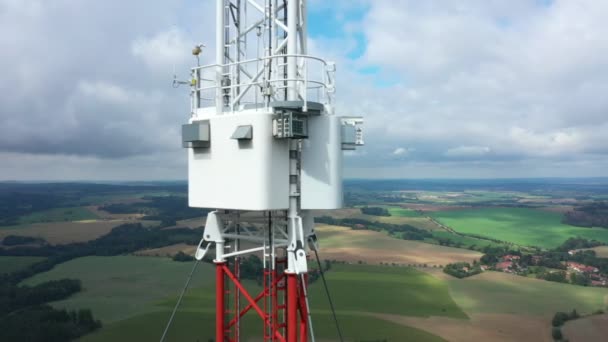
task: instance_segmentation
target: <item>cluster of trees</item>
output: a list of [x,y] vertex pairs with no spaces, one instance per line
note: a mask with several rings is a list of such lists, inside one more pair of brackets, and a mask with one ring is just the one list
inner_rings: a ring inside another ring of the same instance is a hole
[[[110,233],[99,238],[85,243],[75,243],[63,245],[43,245],[39,247],[19,246],[9,249],[0,249],[0,255],[23,255],[46,256],[44,260],[12,273],[0,275],[0,320],[5,328],[0,328],[0,340],[13,341],[66,341],[71,340],[100,327],[100,322],[95,320],[89,310],[82,310],[74,312],[53,309],[44,303],[65,298],[81,290],[80,280],[66,279],[47,282],[31,287],[17,285],[21,281],[38,273],[50,270],[57,264],[79,257],[91,255],[102,255],[106,256],[123,254],[146,248],[156,248],[181,242],[196,245],[202,234],[201,230],[182,228],[171,229],[149,228],[138,223],[122,225],[113,229]],[[26,324],[31,325],[31,329],[22,329]],[[11,322],[10,326],[5,322]]]
[[178,253],[174,255],[172,259],[173,261],[184,262],[189,262],[194,260],[196,259],[192,256],[185,253],[181,251],[178,252]]
[[554,250],[557,252],[567,252],[571,250],[589,248],[605,245],[601,242],[596,240],[589,240],[584,238],[578,237],[572,237],[567,240],[561,245]]
[[448,264],[443,268],[443,272],[447,274],[451,275],[457,278],[463,278],[471,276],[478,274],[482,272],[481,265],[476,261],[474,261],[473,265],[465,262],[460,262],[456,263]]
[[39,305],[52,301],[63,299],[81,290],[81,285],[80,280],[74,279],[62,279],[60,280],[48,281],[32,287],[26,286],[17,286],[16,284],[4,281],[0,290],[0,316],[4,316],[14,311],[27,307]]
[[489,246],[485,246],[480,250],[485,254],[479,259],[482,264],[491,266],[500,261],[503,256],[507,254],[514,255],[522,257],[522,253],[518,250],[512,250],[506,247]]
[[75,311],[58,310],[46,305],[38,305],[22,309],[5,316],[0,319],[0,340],[5,341],[25,341],[36,342],[57,341],[57,342],[74,340],[101,327],[101,321],[95,320],[90,310],[86,309]]
[[370,207],[367,206],[360,208],[360,210],[363,214],[377,216],[391,216],[390,212],[385,208],[379,207]]
[[391,224],[379,222],[371,222],[364,219],[354,218],[337,219],[329,216],[315,217],[315,222],[333,225],[346,226],[356,230],[360,229],[378,231],[385,231],[394,237],[406,240],[423,240],[427,238],[433,238],[433,235],[429,232],[425,230],[417,228],[407,224]]
[[186,193],[187,187],[186,183],[175,183],[132,185],[104,184],[78,183],[51,183],[43,184],[13,183],[0,183],[0,226],[17,225],[22,216],[50,209],[56,208],[91,205],[92,203],[83,198],[111,196],[119,192],[123,194],[127,193],[154,192],[158,191]]
[[584,227],[599,227],[608,228],[608,202],[596,202],[594,203],[577,208],[564,214],[562,221],[567,224]]
[[70,341],[101,327],[101,322],[94,319],[90,310],[85,309],[74,311],[57,310],[45,304],[48,302],[64,299],[81,290],[80,280],[74,279],[64,279],[45,282],[34,286],[18,286],[12,277],[3,276],[0,280],[0,340],[5,341]]
[[571,261],[598,268],[601,274],[608,274],[608,259],[597,257],[595,251],[591,250],[580,251],[570,255],[568,252],[574,249],[594,247],[603,244],[594,240],[588,240],[577,237],[569,239],[555,249],[547,251],[535,250],[534,255],[531,253],[523,253],[519,250],[510,250],[505,247],[486,247],[482,250],[485,254],[479,259],[481,263],[487,265],[492,266],[501,260],[502,257],[507,254],[519,256],[518,264],[521,274],[535,274],[537,278],[555,282],[576,284],[575,285],[587,286],[591,284],[591,279],[588,274],[582,273],[573,273],[568,276],[566,262]]
[[552,336],[555,341],[562,341],[564,337],[561,328],[566,322],[570,320],[574,320],[580,318],[580,316],[576,310],[572,310],[570,313],[562,312],[557,312],[554,316],[552,320]]
[[44,239],[36,237],[23,236],[15,235],[8,235],[2,240],[2,244],[6,246],[13,246],[29,244],[45,244],[46,242]]
[[181,196],[146,196],[142,198],[147,202],[110,204],[99,208],[102,210],[114,214],[126,214],[137,213],[145,215],[143,219],[161,221],[161,226],[165,227],[175,225],[178,220],[188,219],[202,216],[210,211],[197,208],[193,208],[189,207],[187,197]]
[[15,283],[41,272],[48,271],[58,264],[75,258],[92,255],[107,256],[126,254],[145,248],[157,248],[178,243],[185,243],[191,245],[197,245],[203,233],[201,229],[178,228],[172,229],[161,229],[157,227],[146,227],[137,222],[116,227],[109,233],[92,241],[59,245],[45,245],[38,247],[28,247],[24,246],[7,249],[0,249],[0,255],[29,256],[43,256],[48,257],[43,261],[35,264],[25,269],[1,276]]
[[37,211],[41,211],[49,209],[56,208],[58,203],[61,203],[62,197],[55,194],[33,193],[11,192],[0,192],[0,226],[6,226],[19,224],[19,220],[21,216],[27,215]]

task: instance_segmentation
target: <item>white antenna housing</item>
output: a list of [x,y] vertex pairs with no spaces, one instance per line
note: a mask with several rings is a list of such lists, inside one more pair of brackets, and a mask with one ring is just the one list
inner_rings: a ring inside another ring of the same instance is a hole
[[255,0],[228,1],[217,0],[216,27],[216,64],[192,67],[191,96],[192,109],[189,124],[183,126],[183,144],[188,150],[189,203],[191,207],[210,208],[235,211],[262,211],[285,210],[290,225],[297,225],[286,229],[292,237],[306,245],[300,218],[302,211],[314,209],[334,209],[342,207],[342,151],[362,144],[360,118],[343,118],[334,115],[333,99],[335,64],[307,54],[306,29],[306,0],[281,1],[266,0],[263,6]]

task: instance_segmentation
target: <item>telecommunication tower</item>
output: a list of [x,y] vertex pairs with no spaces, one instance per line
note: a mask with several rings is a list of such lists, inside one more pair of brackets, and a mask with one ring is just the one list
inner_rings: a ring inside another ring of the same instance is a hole
[[[363,144],[361,118],[336,116],[334,106],[334,64],[307,54],[307,19],[306,0],[216,0],[216,64],[192,67],[191,90],[191,114],[189,123],[182,127],[183,144],[188,150],[188,193],[190,207],[214,208],[207,216],[203,237],[195,255],[199,261],[212,246],[215,250],[216,288],[216,342],[239,341],[242,316],[250,312],[258,313],[264,333],[263,341],[304,341],[314,338],[307,298],[308,253],[317,249],[312,210],[342,208],[342,152]],[[240,280],[239,263],[248,254],[261,255],[263,262],[263,290],[257,295],[251,295]],[[202,45],[192,51],[197,56],[201,53]]]

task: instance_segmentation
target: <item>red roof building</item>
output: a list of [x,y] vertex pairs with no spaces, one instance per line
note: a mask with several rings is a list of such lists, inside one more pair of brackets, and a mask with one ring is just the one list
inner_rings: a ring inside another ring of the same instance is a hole
[[514,264],[510,261],[505,261],[496,264],[496,269],[501,270],[506,270],[510,269],[513,265]]
[[520,260],[520,256],[516,255],[506,255],[502,257],[503,261],[511,261]]

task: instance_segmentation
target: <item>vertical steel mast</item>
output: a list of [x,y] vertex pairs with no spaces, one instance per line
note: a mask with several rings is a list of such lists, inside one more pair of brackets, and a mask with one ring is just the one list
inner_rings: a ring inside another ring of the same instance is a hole
[[[216,288],[216,341],[239,341],[242,316],[254,311],[261,319],[260,330],[264,341],[305,341],[313,337],[307,298],[308,251],[317,248],[312,210],[341,208],[342,204],[342,152],[363,144],[360,118],[334,116],[335,64],[307,54],[306,0],[216,0],[216,64],[192,67],[191,93],[192,107],[189,123],[182,127],[182,143],[188,150],[189,203],[191,207],[211,208],[206,220],[204,234],[196,254],[197,259],[201,260],[212,246],[215,250]],[[240,277],[240,262],[251,255],[261,256],[263,267],[261,274],[263,290],[256,295],[250,294]]]

